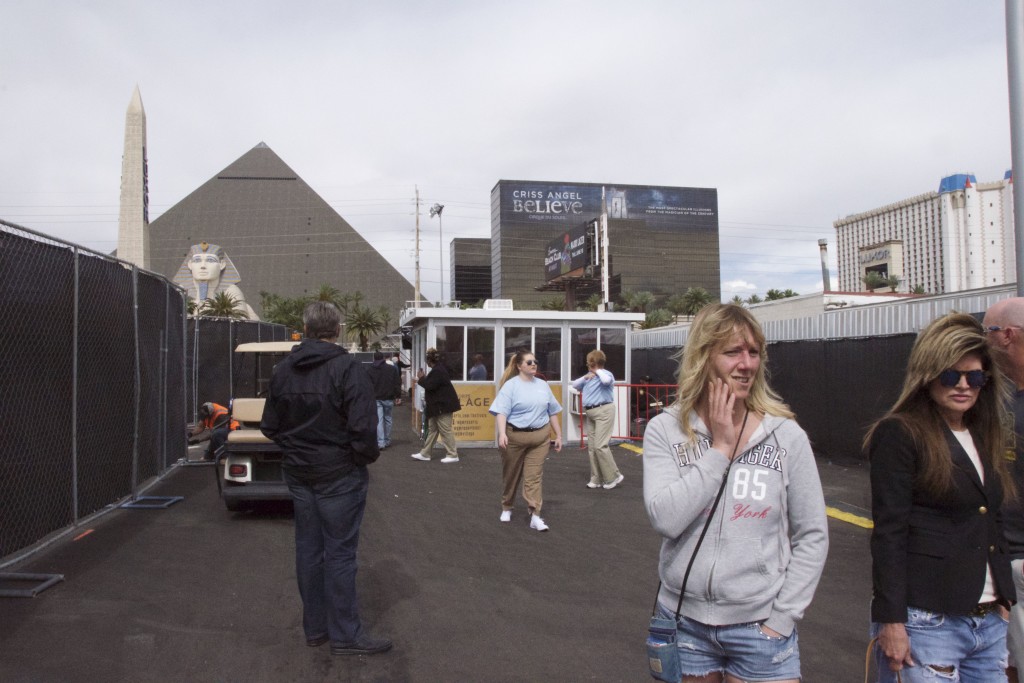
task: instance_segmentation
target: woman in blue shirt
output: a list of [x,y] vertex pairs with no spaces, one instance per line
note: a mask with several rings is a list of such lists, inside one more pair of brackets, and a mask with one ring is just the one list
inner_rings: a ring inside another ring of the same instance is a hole
[[522,481],[522,493],[531,514],[530,527],[538,531],[545,531],[549,528],[541,517],[543,465],[549,451],[549,436],[554,431],[554,448],[557,453],[562,446],[560,421],[558,415],[562,409],[545,381],[537,378],[537,362],[533,353],[527,350],[520,350],[512,355],[502,377],[499,391],[489,410],[496,418],[499,447],[502,451],[503,473],[503,486],[501,522],[510,521],[516,489]]
[[614,393],[614,375],[605,369],[606,357],[601,350],[592,350],[586,357],[588,372],[572,383],[573,388],[582,393],[582,401],[590,467],[590,479],[586,486],[591,489],[602,488],[613,489],[623,481],[624,477],[617,468],[609,444],[615,416]]

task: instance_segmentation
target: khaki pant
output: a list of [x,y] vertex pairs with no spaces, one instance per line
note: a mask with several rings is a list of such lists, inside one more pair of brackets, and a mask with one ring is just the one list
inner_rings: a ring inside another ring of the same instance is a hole
[[453,418],[453,413],[446,413],[437,416],[428,418],[428,431],[424,445],[420,453],[425,457],[429,458],[432,450],[437,441],[439,436],[446,451],[447,457],[458,458],[459,456],[452,428]]
[[516,490],[522,481],[522,494],[531,513],[539,515],[542,505],[542,485],[543,465],[550,448],[549,441],[551,430],[546,426],[538,430],[529,432],[507,430],[508,446],[502,453],[502,467],[503,483],[502,510],[512,510]]
[[586,409],[584,418],[588,452],[591,470],[590,483],[601,485],[610,483],[619,477],[619,472],[613,457],[609,444],[615,416],[615,403],[611,403],[595,408]]

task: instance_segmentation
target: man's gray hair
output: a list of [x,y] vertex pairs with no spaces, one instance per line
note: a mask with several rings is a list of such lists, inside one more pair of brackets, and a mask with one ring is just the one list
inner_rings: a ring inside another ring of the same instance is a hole
[[341,314],[337,307],[332,303],[323,301],[314,301],[306,306],[303,313],[303,323],[305,327],[306,337],[317,339],[334,339],[338,337],[340,332]]

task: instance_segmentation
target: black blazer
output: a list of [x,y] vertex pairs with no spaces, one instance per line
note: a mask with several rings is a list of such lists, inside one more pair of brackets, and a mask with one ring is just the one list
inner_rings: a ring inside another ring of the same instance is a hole
[[969,457],[950,430],[945,432],[953,460],[952,491],[936,498],[923,490],[916,476],[921,466],[921,455],[906,430],[896,420],[887,420],[879,425],[869,446],[870,472],[874,526],[871,538],[873,577],[872,621],[882,623],[906,622],[908,606],[944,614],[966,614],[979,602],[986,580],[986,564],[991,567],[998,599],[1007,607],[1016,600],[1006,543],[1002,531],[1000,509],[1003,497],[999,479],[985,462],[983,485]]

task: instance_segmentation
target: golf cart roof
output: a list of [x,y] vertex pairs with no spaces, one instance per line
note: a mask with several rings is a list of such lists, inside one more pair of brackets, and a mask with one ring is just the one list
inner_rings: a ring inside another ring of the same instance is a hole
[[257,342],[243,343],[238,345],[235,350],[237,352],[262,353],[289,353],[300,342],[294,341],[275,341],[271,342]]

